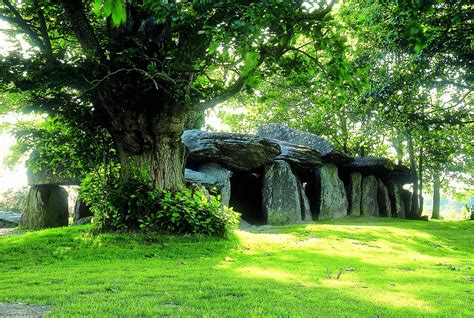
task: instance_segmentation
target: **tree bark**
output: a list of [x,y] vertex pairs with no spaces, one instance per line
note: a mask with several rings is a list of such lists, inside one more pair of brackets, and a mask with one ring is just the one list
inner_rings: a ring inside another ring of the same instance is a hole
[[411,205],[409,211],[409,217],[413,219],[418,218],[419,214],[418,199],[419,201],[418,194],[418,177],[417,173],[416,164],[415,153],[413,145],[413,139],[410,133],[407,136],[407,142],[409,157],[410,164],[410,168],[413,179],[413,194],[411,200]]
[[109,131],[116,145],[121,166],[121,178],[124,182],[137,177],[148,180],[156,189],[178,190],[184,187],[184,172],[186,155],[185,148],[180,139],[185,127],[185,116],[183,108],[177,107],[168,107],[154,114],[132,111],[115,112],[114,106],[107,107],[109,117],[111,118]]
[[433,180],[433,203],[432,214],[431,218],[434,219],[439,219],[440,217],[440,191],[441,183],[439,170],[434,173]]
[[123,147],[119,147],[119,152],[121,167],[121,175],[122,181],[127,181],[132,177],[139,177],[149,180],[156,189],[180,190],[184,185],[185,149],[180,139],[180,134],[172,134],[170,135],[162,134],[158,136],[154,136],[154,147],[148,151],[138,154],[129,154]]

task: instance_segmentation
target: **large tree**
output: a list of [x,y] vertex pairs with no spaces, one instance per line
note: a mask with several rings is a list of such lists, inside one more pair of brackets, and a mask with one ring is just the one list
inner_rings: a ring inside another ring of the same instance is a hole
[[243,89],[256,85],[266,70],[277,64],[303,38],[323,38],[320,31],[326,21],[335,1],[280,1],[276,0],[206,1],[150,1],[96,0],[92,2],[77,0],[34,0],[28,1],[2,0],[0,19],[9,23],[10,29],[2,31],[18,36],[32,46],[27,51],[13,50],[0,59],[0,89],[3,93],[2,110],[11,110],[15,105],[7,102],[13,100],[24,110],[34,110],[62,116],[77,123],[103,127],[110,133],[118,153],[124,181],[136,167],[145,170],[156,188],[176,189],[182,186],[185,152],[180,141],[181,134],[186,127],[193,126],[199,114],[233,96]]

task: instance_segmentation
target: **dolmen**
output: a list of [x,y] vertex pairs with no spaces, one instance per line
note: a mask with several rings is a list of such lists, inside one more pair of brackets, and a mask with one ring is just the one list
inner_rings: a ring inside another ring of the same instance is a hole
[[268,124],[260,127],[256,135],[190,130],[183,132],[182,140],[189,150],[186,173],[187,181],[194,174],[193,181],[199,183],[210,189],[214,187],[221,195],[224,202],[242,214],[242,219],[253,225],[273,224],[278,225],[342,218],[347,216],[406,217],[411,193],[403,189],[403,185],[413,182],[408,168],[394,164],[386,158],[362,157],[353,158],[345,154],[317,135],[293,129],[287,126],[278,124]]
[[[334,147],[319,136],[278,124],[268,124],[260,127],[256,134],[245,134],[188,130],[184,132],[181,139],[189,151],[184,173],[186,182],[200,185],[221,195],[223,205],[229,205],[242,214],[242,219],[252,225],[283,225],[356,216],[393,217],[406,218],[412,193],[403,189],[403,185],[413,182],[408,168],[393,164],[389,159],[368,157],[351,157]],[[72,180],[46,170],[34,172],[28,169],[28,182],[30,186],[27,207],[20,220],[20,226],[36,229],[68,225],[68,196],[62,185],[80,185],[79,180]],[[88,207],[78,200],[74,210],[74,222],[81,225],[81,220],[89,221],[92,215]],[[34,160],[34,152],[30,160]]]
[[[26,228],[39,229],[53,227],[67,226],[69,218],[68,205],[68,192],[60,185],[74,185],[79,183],[75,180],[71,180],[63,177],[59,174],[54,174],[48,169],[44,169],[40,171],[34,171],[27,168],[27,180],[30,187],[27,200],[26,208],[21,217],[19,225]],[[35,160],[36,153],[34,151],[29,160]]]

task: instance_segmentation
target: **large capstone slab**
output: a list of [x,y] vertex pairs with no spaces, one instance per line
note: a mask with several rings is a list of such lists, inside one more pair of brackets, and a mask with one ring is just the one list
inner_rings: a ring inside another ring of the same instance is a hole
[[256,136],[243,134],[209,132],[198,130],[186,130],[182,136],[182,140],[189,150],[189,160],[202,163],[207,162],[215,162],[231,170],[246,171],[250,171],[269,163],[280,154],[280,147],[276,144],[271,142],[267,139]]
[[199,166],[198,171],[203,173],[214,178],[215,179],[221,196],[221,200],[222,204],[228,206],[229,204],[231,192],[231,184],[230,182],[231,172],[218,164],[214,163],[206,163]]
[[376,178],[372,176],[367,176],[363,178],[362,183],[362,196],[361,209],[362,215],[369,216],[379,216],[378,197],[378,182]]
[[292,169],[303,173],[309,170],[314,170],[316,167],[321,166],[322,163],[320,153],[308,147],[294,144],[274,139],[270,139],[270,141],[275,143],[280,146],[281,152],[274,160],[283,160],[287,162],[291,165]]
[[27,208],[20,221],[20,226],[28,228],[37,229],[65,226],[68,226],[68,194],[62,187],[55,185],[42,185],[38,186],[31,186],[28,197]]
[[409,169],[401,165],[397,165],[387,158],[383,158],[367,156],[368,157],[355,157],[353,162],[344,165],[344,169],[353,172],[360,172],[363,176],[372,175],[380,178],[389,179],[395,181],[399,184],[404,184],[412,182],[412,176]]
[[349,187],[350,208],[350,212],[349,214],[353,216],[360,216],[361,214],[361,210],[362,188],[362,174],[358,172],[354,172],[350,174]]
[[259,127],[258,134],[261,137],[283,141],[289,143],[307,147],[317,152],[320,156],[323,162],[328,162],[342,164],[351,162],[353,159],[349,157],[342,152],[334,148],[329,142],[314,134],[297,130],[281,124],[271,123]]
[[268,224],[276,225],[297,223],[302,221],[302,215],[300,197],[300,192],[297,179],[293,173],[288,162],[277,160],[265,167],[262,192],[263,200],[262,206],[264,215],[266,215]]
[[338,172],[338,168],[332,164],[324,164],[318,171],[320,182],[321,191],[320,194],[320,208],[318,219],[321,220],[341,218],[347,215],[348,203],[346,191],[343,183],[339,177]]
[[19,224],[21,218],[21,214],[19,213],[14,212],[0,211],[0,228],[4,228],[17,227]]
[[[54,172],[49,168],[45,167],[39,170],[33,169],[28,164],[27,173],[27,181],[29,186],[44,185],[80,185],[80,181],[77,179],[71,178],[63,175],[64,167],[61,163],[56,168]],[[28,162],[34,162],[39,159],[39,154],[37,151],[33,151],[28,160]]]

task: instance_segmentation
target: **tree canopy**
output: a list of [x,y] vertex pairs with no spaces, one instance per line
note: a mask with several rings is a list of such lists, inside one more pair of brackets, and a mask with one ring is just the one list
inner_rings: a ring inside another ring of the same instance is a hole
[[[184,151],[180,138],[183,129],[201,127],[205,110],[225,102],[224,120],[234,131],[252,131],[258,123],[281,122],[327,137],[339,148],[352,155],[384,155],[409,165],[419,181],[414,184],[413,212],[421,213],[423,185],[432,185],[438,192],[445,177],[452,176],[471,184],[473,119],[472,108],[472,12],[470,2],[433,0],[417,1],[287,1],[271,0],[249,1],[151,1],[94,0],[90,2],[37,0],[25,1],[1,0],[0,17],[10,25],[3,32],[30,44],[29,49],[4,52],[0,58],[0,111],[46,112],[51,118],[44,126],[23,130],[23,141],[30,144],[67,135],[53,132],[61,129],[76,138],[74,153],[87,153],[93,160],[85,165],[92,167],[101,155],[87,147],[97,135],[104,142],[93,149],[108,152],[120,163],[122,180],[126,182],[137,169],[145,173],[156,188],[177,189],[183,185]],[[57,146],[43,162],[47,162],[65,148]],[[71,167],[78,167],[86,163],[72,160]]]
[[320,47],[325,49],[331,44],[322,44],[326,38],[321,32],[335,1],[197,1],[104,1],[84,2],[79,0],[65,1],[20,1],[4,0],[0,10],[0,18],[10,24],[9,34],[20,36],[32,46],[27,52],[11,51],[2,57],[0,67],[2,72],[1,87],[4,110],[33,110],[61,116],[71,122],[86,126],[105,128],[111,135],[119,154],[124,180],[128,177],[133,165],[146,166],[151,180],[160,188],[176,188],[182,184],[183,151],[179,139],[184,128],[195,126],[201,112],[233,96],[243,89],[249,89],[255,86],[281,63],[285,62],[284,55],[290,51],[298,51],[303,38],[316,38]]

